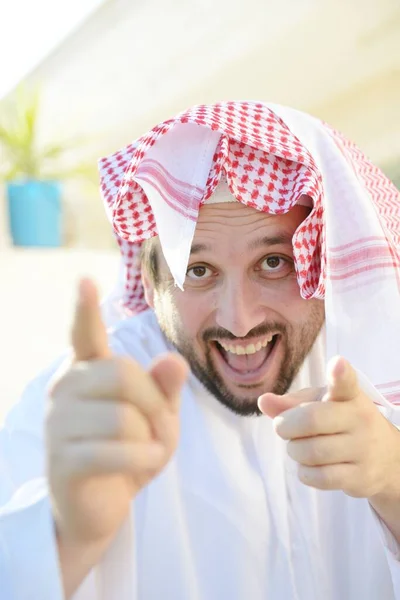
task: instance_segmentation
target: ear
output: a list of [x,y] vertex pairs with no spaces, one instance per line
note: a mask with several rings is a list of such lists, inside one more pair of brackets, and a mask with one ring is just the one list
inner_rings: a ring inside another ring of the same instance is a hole
[[141,279],[144,290],[145,299],[147,304],[152,308],[154,309],[154,294],[155,292],[154,285],[148,275],[145,269],[142,269],[141,275]]

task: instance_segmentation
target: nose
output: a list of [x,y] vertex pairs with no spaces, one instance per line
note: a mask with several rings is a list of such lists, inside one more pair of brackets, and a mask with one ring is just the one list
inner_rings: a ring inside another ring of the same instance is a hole
[[239,281],[230,282],[226,281],[218,292],[216,315],[216,321],[218,326],[227,330],[236,337],[244,337],[254,328],[261,324],[265,320],[259,294],[256,288],[251,282]]

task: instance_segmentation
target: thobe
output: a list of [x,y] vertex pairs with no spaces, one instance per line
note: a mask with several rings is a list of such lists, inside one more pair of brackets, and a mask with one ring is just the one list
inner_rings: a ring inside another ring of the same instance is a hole
[[[239,417],[220,405],[192,375],[182,393],[180,442],[175,455],[163,472],[132,500],[131,512],[100,564],[94,568],[75,595],[76,600],[357,600],[400,600],[400,564],[398,545],[365,499],[352,498],[339,491],[321,491],[304,486],[297,478],[296,465],[287,455],[285,442],[277,436],[268,417]],[[28,387],[21,401],[8,416],[0,437],[0,600],[61,600],[63,596],[45,469],[45,449],[43,435],[47,385],[60,360]],[[110,334],[110,344],[115,353],[129,355],[146,368],[155,356],[170,350],[151,310],[124,321]],[[291,389],[323,385],[325,359],[321,334]],[[390,418],[398,416],[395,409]]]

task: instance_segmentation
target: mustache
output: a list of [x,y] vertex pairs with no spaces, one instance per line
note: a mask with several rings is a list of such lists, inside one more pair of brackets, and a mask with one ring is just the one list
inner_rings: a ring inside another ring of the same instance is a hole
[[239,338],[231,333],[230,331],[219,327],[209,328],[204,331],[202,335],[202,338],[204,342],[219,340],[234,341],[238,339],[242,341],[253,339],[255,337],[261,337],[266,335],[279,333],[286,336],[287,328],[281,323],[273,322],[266,324],[262,324],[254,328],[247,333],[246,336]]

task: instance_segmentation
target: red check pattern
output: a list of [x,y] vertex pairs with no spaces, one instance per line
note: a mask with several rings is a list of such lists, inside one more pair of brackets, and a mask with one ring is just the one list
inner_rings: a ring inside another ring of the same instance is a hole
[[[227,102],[210,105],[200,105],[158,125],[133,144],[111,156],[100,161],[101,188],[125,264],[125,305],[133,314],[146,308],[141,283],[138,253],[142,242],[157,233],[154,215],[146,195],[134,179],[137,174],[144,180],[159,184],[166,202],[189,219],[196,219],[198,209],[213,193],[222,175],[226,176],[231,193],[242,203],[258,210],[276,214],[287,213],[304,194],[313,199],[313,210],[297,231],[293,240],[295,262],[300,290],[304,298],[324,298],[325,290],[327,252],[324,225],[324,193],[322,175],[310,154],[280,118],[266,104],[246,102]],[[346,285],[352,285],[351,279],[364,270],[399,267],[400,227],[400,202],[397,190],[376,167],[372,165],[359,149],[340,134],[324,124],[362,184],[368,191],[381,220],[385,236],[371,244],[365,238],[357,240],[350,248],[329,248],[331,276],[346,279]],[[205,189],[196,191],[188,203],[184,182],[175,179],[158,163],[146,159],[146,154],[159,138],[178,124],[192,123],[221,133]]]

